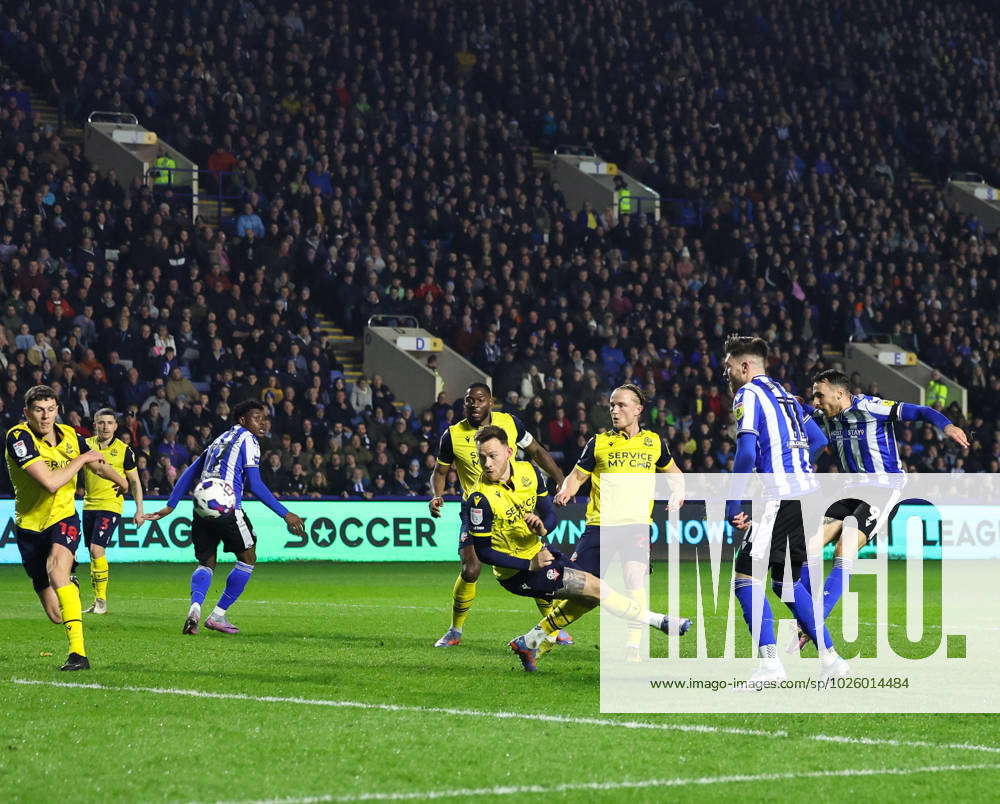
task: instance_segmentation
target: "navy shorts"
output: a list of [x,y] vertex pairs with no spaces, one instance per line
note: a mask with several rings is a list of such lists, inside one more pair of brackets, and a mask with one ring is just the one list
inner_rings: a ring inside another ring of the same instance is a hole
[[521,596],[551,600],[560,598],[564,582],[564,574],[567,569],[583,570],[559,552],[551,549],[549,550],[555,560],[549,565],[537,571],[520,571],[508,578],[499,580],[500,585],[513,594]]
[[[647,523],[638,525],[604,526],[607,530],[615,530],[614,542],[619,548],[618,552],[622,562],[648,562],[650,551],[650,527]],[[588,525],[576,546],[570,560],[581,569],[597,577],[601,577],[601,560],[600,525]],[[624,539],[617,536],[620,529],[626,533]]]
[[83,515],[83,535],[85,544],[88,548],[93,544],[107,549],[111,537],[117,533],[122,517],[119,513],[97,510],[84,510]]
[[53,544],[61,544],[74,554],[80,542],[80,522],[77,515],[73,514],[41,532],[27,530],[19,527],[15,528],[16,541],[24,569],[31,579],[35,590],[40,591],[50,585],[47,573],[47,561]]

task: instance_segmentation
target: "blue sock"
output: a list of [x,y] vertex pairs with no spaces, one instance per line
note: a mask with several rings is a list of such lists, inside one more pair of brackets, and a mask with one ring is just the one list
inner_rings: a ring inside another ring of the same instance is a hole
[[753,637],[754,631],[753,613],[754,599],[758,595],[762,598],[761,615],[758,644],[754,644],[754,649],[759,652],[759,647],[772,646],[776,645],[773,623],[773,613],[763,588],[762,584],[746,578],[736,578],[734,585],[734,592],[742,610],[744,619]]
[[833,567],[824,584],[824,617],[828,617],[842,595],[843,589],[849,581],[853,566],[853,561],[845,558],[835,557]]
[[225,611],[237,600],[245,588],[251,576],[254,566],[238,561],[227,577],[226,586],[216,608]]
[[213,569],[199,565],[194,571],[191,577],[190,587],[191,599],[191,603],[201,605],[203,604],[207,593],[211,585],[213,574]]
[[811,581],[808,563],[802,565],[800,574],[799,583],[801,583],[807,592],[811,594]]
[[[786,604],[802,628],[813,642],[818,645],[816,624],[812,604],[813,603],[811,594],[800,582],[796,582],[793,587],[794,601]],[[824,647],[828,649],[833,646],[832,639],[824,623],[823,633]],[[780,596],[781,584],[774,581],[775,591]]]

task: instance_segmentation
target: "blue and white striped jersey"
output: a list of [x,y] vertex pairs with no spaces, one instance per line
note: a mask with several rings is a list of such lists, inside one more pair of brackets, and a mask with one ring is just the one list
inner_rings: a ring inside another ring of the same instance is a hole
[[895,474],[904,472],[892,423],[898,418],[898,403],[867,395],[853,395],[850,406],[834,417],[828,418],[817,408],[812,414],[814,419],[827,433],[841,472],[850,473]]
[[781,493],[798,493],[810,490],[815,486],[815,477],[810,458],[808,436],[806,430],[807,415],[797,400],[777,382],[766,376],[760,374],[738,390],[734,398],[733,407],[738,433],[754,433],[758,436],[754,468],[757,473],[772,476],[765,482]]
[[237,509],[241,506],[244,478],[244,470],[249,467],[259,467],[261,451],[257,438],[247,429],[239,425],[235,425],[215,439],[205,451],[201,479],[214,478],[221,478],[230,484],[235,492]]

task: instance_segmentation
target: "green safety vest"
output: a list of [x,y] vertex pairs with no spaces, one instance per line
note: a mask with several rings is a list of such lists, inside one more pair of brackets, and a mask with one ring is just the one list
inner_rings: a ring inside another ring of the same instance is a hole
[[947,385],[938,381],[930,380],[926,388],[926,402],[927,406],[932,406],[939,401],[943,407],[947,402],[949,393]]
[[170,156],[164,155],[156,159],[154,163],[155,168],[159,171],[154,180],[156,184],[170,184],[172,180],[171,168],[176,168],[176,162]]
[[624,188],[618,191],[618,206],[619,212],[623,214],[632,212],[632,196],[631,192],[628,188]]

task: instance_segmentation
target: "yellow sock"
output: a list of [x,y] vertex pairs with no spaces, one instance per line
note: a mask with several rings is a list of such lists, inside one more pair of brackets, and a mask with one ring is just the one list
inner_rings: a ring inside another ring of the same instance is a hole
[[595,608],[596,604],[579,600],[562,600],[556,602],[548,614],[537,625],[550,636],[565,628],[585,614]]
[[544,617],[550,612],[558,601],[552,600],[548,600],[541,598],[534,598],[535,602],[540,614]]
[[[642,637],[645,627],[642,623],[633,620],[628,624],[627,644],[637,646],[641,644]],[[644,610],[648,608],[648,591],[644,588],[626,590],[628,597],[637,604]]]
[[67,632],[67,636],[69,644],[69,652],[85,656],[81,602],[78,588],[73,583],[55,589],[59,602],[62,620]]
[[636,622],[646,622],[645,617],[649,614],[648,610],[637,602],[605,586],[600,604],[614,615],[626,619]]
[[92,587],[93,587],[95,598],[107,600],[107,590],[109,575],[109,569],[106,555],[92,558],[90,567]]
[[452,627],[462,631],[476,594],[477,582],[466,582],[459,576],[455,583],[453,591]]

